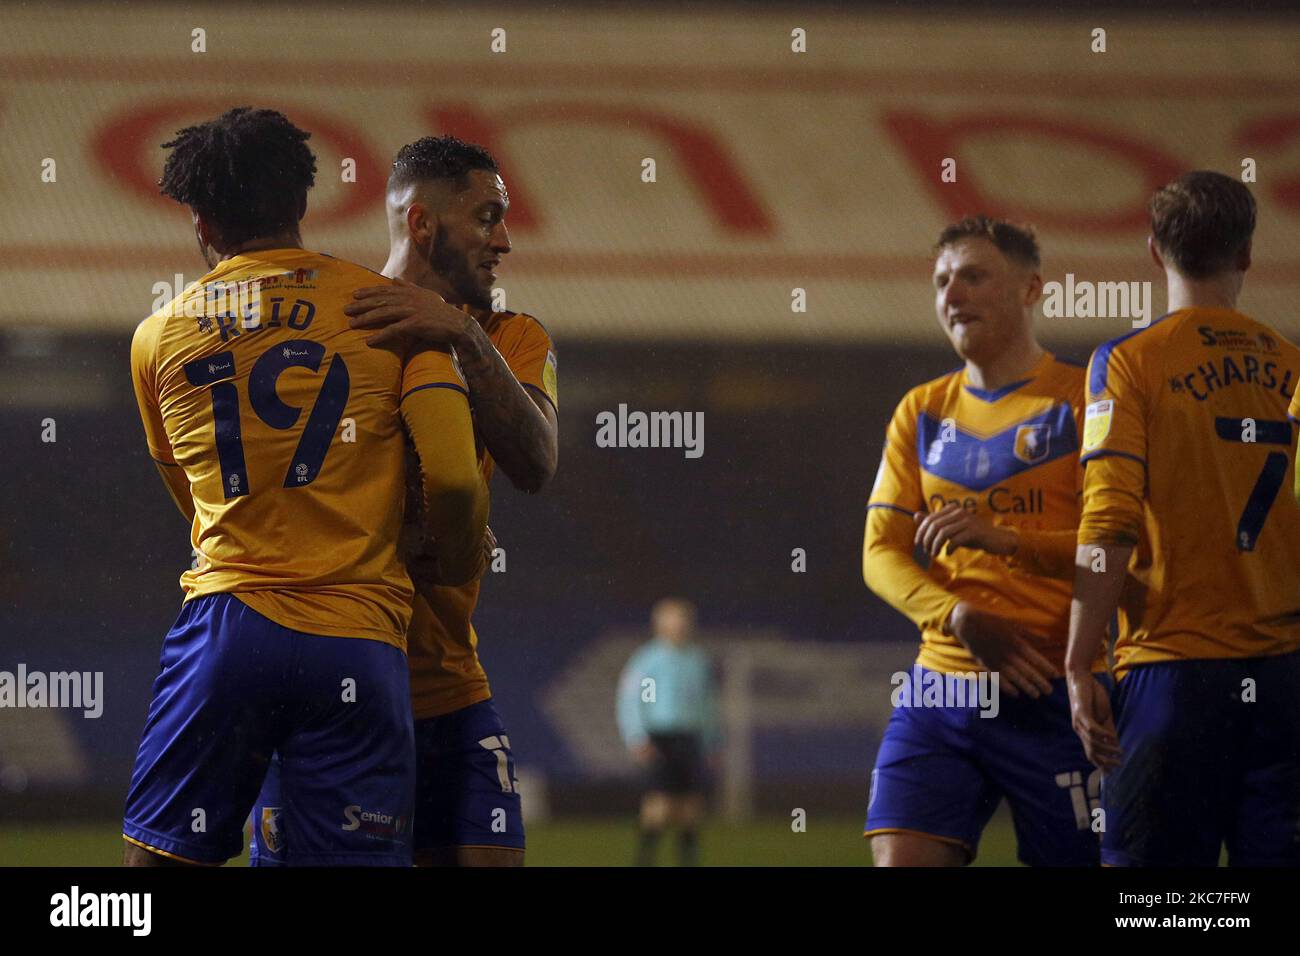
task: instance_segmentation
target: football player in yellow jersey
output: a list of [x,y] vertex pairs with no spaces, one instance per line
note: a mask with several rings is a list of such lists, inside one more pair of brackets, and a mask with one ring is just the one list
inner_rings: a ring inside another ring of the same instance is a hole
[[[975,858],[981,833],[1003,796],[1012,808],[1021,861],[1033,865],[1096,865],[1099,845],[1089,815],[1099,782],[1071,729],[1063,672],[1079,489],[1078,442],[1082,419],[1083,371],[1039,347],[1032,330],[1032,310],[1042,291],[1037,242],[1029,230],[979,215],[947,227],[935,247],[936,314],[965,368],[910,390],[894,413],[867,512],[862,569],[867,585],[921,629],[921,652],[911,673],[896,675],[892,712],[873,770],[866,829],[876,866],[963,865]],[[913,558],[917,547],[929,557],[925,570]]]
[[[1293,434],[1286,414],[1300,376],[1300,351],[1271,328],[1237,311],[1236,304],[1251,257],[1256,208],[1248,188],[1228,176],[1204,171],[1185,174],[1156,192],[1151,201],[1150,253],[1167,278],[1169,312],[1156,322],[1097,348],[1090,363],[1082,461],[1085,471],[1067,665],[1074,725],[1093,763],[1104,769],[1102,862],[1111,865],[1216,865],[1225,843],[1232,865],[1298,865],[1300,856],[1300,513],[1281,492],[1294,479]],[[1111,695],[1086,671],[1117,608],[1116,685]]]
[[133,379],[151,455],[192,531],[196,565],[182,576],[185,604],[167,638],[128,796],[123,829],[127,864],[220,863],[241,853],[243,826],[275,750],[283,756],[284,803],[295,811],[285,830],[306,864],[409,865],[413,740],[404,650],[413,586],[397,552],[405,481],[403,425],[419,457],[427,551],[421,558],[445,578],[468,582],[482,573],[488,496],[477,466],[466,388],[448,353],[425,350],[405,363],[394,353],[369,348],[343,311],[355,291],[376,281],[367,269],[301,248],[299,227],[316,166],[304,133],[275,111],[240,108],[176,134],[160,183],[164,194],[190,207],[199,244],[211,271],[138,328],[132,346]]
[[[484,480],[491,477],[495,461],[519,489],[536,493],[554,474],[557,456],[557,399],[554,348],[544,328],[531,316],[491,308],[496,267],[511,248],[504,220],[510,202],[495,160],[480,147],[446,136],[420,139],[398,151],[386,193],[391,252],[384,272],[400,284],[360,290],[350,311],[356,328],[379,329],[370,341],[387,348],[407,340],[453,347],[469,387]],[[416,865],[510,866],[523,864],[524,832],[509,737],[493,703],[471,619],[480,592],[477,580],[467,585],[420,587],[408,638],[417,756],[417,793],[414,836]],[[258,843],[253,850],[259,864],[285,858]],[[269,778],[259,804],[278,805],[273,778]]]

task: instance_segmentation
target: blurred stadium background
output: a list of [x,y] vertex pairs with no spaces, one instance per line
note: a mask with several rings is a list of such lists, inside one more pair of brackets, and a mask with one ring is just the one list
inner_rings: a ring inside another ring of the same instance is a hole
[[[613,728],[613,686],[656,598],[679,593],[699,603],[704,640],[721,664],[729,745],[704,863],[866,864],[860,829],[875,745],[889,710],[889,674],[910,662],[915,632],[864,588],[859,572],[862,516],[890,411],[907,388],[956,365],[933,319],[927,250],[944,223],[979,209],[1034,223],[1045,249],[1045,279],[1152,280],[1161,313],[1160,277],[1145,254],[1144,201],[1151,188],[1192,167],[1238,172],[1245,156],[1258,162],[1260,222],[1243,306],[1296,338],[1300,239],[1300,29],[1281,4],[1154,7],[1140,18],[1080,2],[1052,16],[1007,2],[914,12],[894,4],[740,8],[354,5],[322,15],[308,7],[31,5],[6,8],[0,39],[0,112],[7,174],[0,182],[0,669],[103,671],[106,703],[98,720],[65,710],[0,709],[0,864],[115,864],[119,817],[162,639],[180,604],[176,577],[191,561],[187,534],[147,459],[126,368],[130,332],[157,300],[203,273],[185,213],[155,194],[163,141],[172,130],[236,104],[277,107],[312,133],[320,171],[303,231],[306,245],[379,268],[387,255],[380,200],[388,159],[403,142],[446,131],[492,148],[510,185],[513,252],[502,271],[507,307],[537,314],[558,341],[562,428],[560,473],[539,499],[526,499],[497,478],[491,522],[507,552],[507,572],[489,575],[476,621],[484,660],[521,765],[532,864],[622,864],[633,854],[634,769]],[[594,415],[619,407],[705,412],[705,453],[596,448]],[[1129,327],[1125,319],[1039,319],[1048,346],[1078,358]],[[999,817],[980,862],[1014,862],[1008,823]],[[938,183],[943,158],[958,159],[958,183]],[[1107,30],[1107,53],[1089,51],[1094,27]],[[495,27],[506,28],[507,53],[488,50]],[[807,30],[807,54],[790,52],[795,27]],[[190,52],[193,29],[205,29],[207,53]],[[643,158],[656,159],[657,182],[641,182]],[[792,289],[806,289],[807,312],[791,311]],[[807,811],[807,833],[791,833],[794,809]],[[341,162],[356,160],[356,183],[341,183]],[[792,572],[792,549],[806,549],[807,571]],[[44,159],[56,160],[57,182],[40,181]],[[42,442],[43,420],[56,420],[57,442]]]

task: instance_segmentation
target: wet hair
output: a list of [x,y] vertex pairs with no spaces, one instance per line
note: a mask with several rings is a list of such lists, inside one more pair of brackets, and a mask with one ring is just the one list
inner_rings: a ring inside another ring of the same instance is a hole
[[1212,171],[1193,171],[1179,177],[1154,193],[1149,204],[1152,237],[1161,255],[1182,274],[1193,279],[1205,279],[1233,268],[1251,240],[1256,220],[1256,203],[1249,189],[1235,178]]
[[231,245],[282,232],[295,227],[305,212],[307,191],[313,186],[317,160],[306,144],[311,135],[295,126],[282,114],[273,110],[239,106],[208,122],[179,130],[162,148],[172,150],[164,165],[159,185],[162,194],[187,206],[218,227],[223,242]]
[[468,186],[467,174],[473,170],[482,170],[498,174],[499,169],[496,161],[487,150],[478,145],[465,142],[453,136],[423,137],[402,147],[395,156],[388,182],[388,189],[400,188],[419,182],[453,179],[459,192]]
[[964,218],[946,227],[941,233],[932,250],[936,257],[942,250],[967,238],[982,238],[991,242],[1008,258],[1024,266],[1036,269],[1041,266],[1039,247],[1033,228],[1029,226],[1020,226],[1005,220],[995,219],[983,214]]

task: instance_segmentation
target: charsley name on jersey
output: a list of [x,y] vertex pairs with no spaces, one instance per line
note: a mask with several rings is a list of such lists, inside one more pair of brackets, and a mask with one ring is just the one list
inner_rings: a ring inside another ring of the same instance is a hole
[[1190,394],[1198,401],[1206,401],[1214,391],[1236,384],[1253,385],[1278,392],[1289,401],[1294,393],[1292,369],[1279,367],[1277,362],[1252,353],[1281,356],[1280,342],[1266,333],[1254,333],[1231,329],[1215,329],[1210,326],[1200,326],[1197,330],[1203,344],[1242,353],[1236,358],[1229,354],[1198,365],[1194,370],[1177,373],[1170,378],[1169,385],[1172,392]]

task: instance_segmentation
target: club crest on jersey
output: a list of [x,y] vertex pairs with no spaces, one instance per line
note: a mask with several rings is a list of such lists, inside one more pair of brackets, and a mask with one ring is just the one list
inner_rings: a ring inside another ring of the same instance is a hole
[[281,808],[275,807],[263,807],[260,826],[263,843],[270,853],[279,853],[283,849],[284,843],[281,822]]
[[1028,464],[1033,464],[1045,459],[1049,453],[1051,432],[1050,425],[1042,423],[1020,425],[1016,432],[1013,451],[1016,458]]
[[1109,399],[1095,402],[1088,405],[1086,410],[1083,443],[1083,451],[1087,452],[1096,449],[1108,435],[1110,430],[1113,414],[1114,401]]

